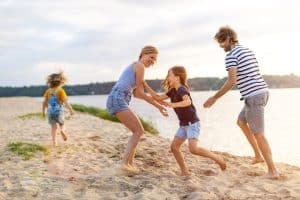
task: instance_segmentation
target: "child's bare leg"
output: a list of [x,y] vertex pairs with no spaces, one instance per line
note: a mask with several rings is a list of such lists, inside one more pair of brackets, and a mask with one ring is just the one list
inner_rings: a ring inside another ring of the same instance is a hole
[[198,141],[195,139],[189,139],[189,149],[192,154],[202,156],[209,158],[213,160],[219,165],[222,170],[225,170],[226,168],[226,164],[222,157],[217,155],[214,153],[204,148],[198,147],[197,145]]
[[63,124],[61,124],[60,127],[62,139],[65,141],[67,141],[68,138],[66,133],[65,130],[65,125]]
[[51,129],[52,143],[55,148],[57,145],[56,135],[57,129],[57,124],[53,124],[51,125]]
[[181,175],[186,176],[186,175],[190,175],[186,166],[184,160],[183,156],[180,150],[181,145],[184,143],[185,139],[179,138],[180,137],[175,137],[171,145],[171,150],[181,170]]
[[264,162],[264,160],[260,153],[259,148],[254,136],[253,135],[250,130],[247,123],[240,120],[239,119],[237,123],[246,137],[252,148],[254,152],[255,156],[255,157],[252,162],[252,164],[261,163],[259,162]]

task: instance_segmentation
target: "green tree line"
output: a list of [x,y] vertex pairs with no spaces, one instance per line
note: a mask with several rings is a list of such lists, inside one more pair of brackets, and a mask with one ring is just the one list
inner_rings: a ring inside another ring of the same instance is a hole
[[[70,96],[75,95],[91,95],[108,94],[115,83],[116,82],[105,82],[101,83],[94,83],[78,85],[67,85],[63,87]],[[38,97],[42,96],[47,88],[46,84],[39,86],[35,86],[13,87],[0,87],[0,97],[26,96]],[[293,74],[288,75],[281,75],[283,76],[275,75],[265,75],[263,76],[265,80],[268,84],[270,88],[300,88],[300,77]],[[211,77],[202,77],[200,78],[193,78],[188,81],[191,90],[196,91],[213,90],[217,90],[226,80],[226,76],[225,78]],[[147,80],[147,82],[154,90],[159,91],[163,91],[161,86],[162,80],[158,79],[154,80]]]

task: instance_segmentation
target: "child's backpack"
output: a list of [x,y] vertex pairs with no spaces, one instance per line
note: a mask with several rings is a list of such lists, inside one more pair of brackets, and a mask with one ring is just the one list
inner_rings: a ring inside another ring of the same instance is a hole
[[48,101],[48,107],[47,111],[48,115],[50,115],[59,114],[62,110],[62,106],[60,104],[56,95],[58,88],[54,91],[53,92],[51,88],[50,89],[50,97]]

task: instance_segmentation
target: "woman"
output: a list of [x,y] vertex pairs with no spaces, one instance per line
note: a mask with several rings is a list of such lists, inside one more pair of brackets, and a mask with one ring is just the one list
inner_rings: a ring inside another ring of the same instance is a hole
[[110,114],[115,116],[133,133],[129,140],[123,156],[122,163],[122,168],[129,171],[136,172],[138,171],[133,164],[133,160],[135,155],[137,145],[141,137],[144,133],[144,130],[140,121],[136,114],[129,107],[128,108],[132,93],[136,97],[142,99],[156,107],[165,116],[167,116],[167,112],[165,108],[156,102],[149,96],[144,93],[144,75],[145,69],[150,67],[155,63],[157,59],[158,51],[155,47],[151,46],[145,46],[141,51],[138,61],[134,62],[125,68],[119,79],[114,86],[111,91],[108,97],[107,102],[107,109]]

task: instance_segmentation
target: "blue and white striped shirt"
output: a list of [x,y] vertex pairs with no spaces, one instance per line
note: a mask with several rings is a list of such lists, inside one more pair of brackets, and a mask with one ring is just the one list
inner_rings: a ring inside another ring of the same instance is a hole
[[239,90],[243,98],[255,95],[267,91],[268,86],[262,77],[259,71],[259,68],[258,63],[253,52],[247,48],[237,44],[226,56],[225,60],[226,66],[226,70],[228,71],[231,67],[237,68],[237,81],[236,83]]

